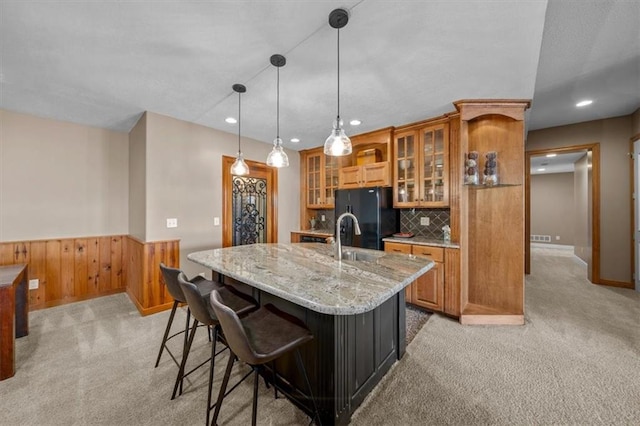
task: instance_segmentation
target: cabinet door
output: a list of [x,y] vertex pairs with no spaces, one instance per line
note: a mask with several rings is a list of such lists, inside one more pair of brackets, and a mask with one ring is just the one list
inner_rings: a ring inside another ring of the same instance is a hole
[[421,206],[428,207],[438,207],[447,206],[449,201],[448,176],[449,175],[448,146],[448,132],[445,124],[431,126],[426,128],[421,131],[421,143],[422,167],[420,171],[421,180],[420,181],[420,200]]
[[341,162],[341,157],[328,156],[324,155],[324,183],[323,181],[324,196],[323,203],[325,208],[334,208],[334,193],[337,188],[338,190],[339,180],[339,170]]
[[435,311],[442,311],[444,306],[444,266],[441,262],[436,262],[434,267],[425,274],[418,278],[412,285],[412,292],[411,303]]
[[435,262],[434,267],[425,274],[416,280],[412,285],[412,290],[411,303],[435,311],[443,311],[444,307],[444,262],[444,248],[440,247],[417,245],[412,245],[412,252],[414,255],[427,257]]
[[391,184],[390,179],[390,170],[388,162],[381,162],[377,163],[366,164],[361,166],[362,170],[362,182],[363,186],[367,187],[382,186],[388,186]]
[[317,154],[309,154],[306,159],[306,184],[307,188],[306,192],[307,196],[306,203],[308,208],[323,208],[323,194],[321,189],[322,177],[322,171],[321,166],[323,153],[319,153]]
[[415,207],[419,206],[419,197],[420,193],[418,173],[419,169],[417,153],[418,138],[416,132],[410,131],[411,132],[401,133],[396,136],[394,140],[394,206],[398,208],[405,207]]
[[344,189],[357,188],[361,187],[361,167],[359,166],[342,167],[339,172],[339,187]]

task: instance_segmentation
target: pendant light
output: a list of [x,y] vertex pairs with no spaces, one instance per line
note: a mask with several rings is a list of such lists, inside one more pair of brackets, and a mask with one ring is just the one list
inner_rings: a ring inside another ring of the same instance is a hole
[[243,158],[241,150],[241,93],[246,92],[246,87],[241,84],[234,84],[232,87],[234,91],[238,93],[238,153],[237,157],[235,161],[231,167],[231,174],[234,175],[241,176],[249,174],[249,168]]
[[338,94],[337,111],[337,117],[333,124],[333,130],[325,142],[324,147],[324,154],[331,156],[342,156],[351,154],[352,150],[351,141],[342,128],[343,123],[340,117],[340,45],[339,30],[348,24],[349,16],[347,11],[343,9],[334,9],[329,16],[329,23],[331,27],[338,30],[337,43],[337,90]]
[[286,58],[280,54],[271,55],[270,61],[272,65],[276,67],[277,71],[277,126],[276,137],[273,142],[274,146],[272,150],[268,155],[267,160],[267,165],[273,167],[280,168],[289,166],[289,162],[288,157],[282,146],[283,142],[279,134],[279,69],[286,64]]

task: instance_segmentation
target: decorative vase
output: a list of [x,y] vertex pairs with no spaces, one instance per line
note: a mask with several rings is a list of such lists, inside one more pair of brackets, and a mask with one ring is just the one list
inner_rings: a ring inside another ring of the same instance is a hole
[[479,185],[478,161],[479,155],[477,151],[470,151],[465,157],[465,169],[464,184],[469,185]]
[[487,186],[493,186],[498,184],[497,161],[497,151],[491,151],[486,153],[485,158],[485,166],[483,174],[483,184]]
[[310,220],[311,230],[315,230],[315,227],[317,222],[315,218],[311,218]]

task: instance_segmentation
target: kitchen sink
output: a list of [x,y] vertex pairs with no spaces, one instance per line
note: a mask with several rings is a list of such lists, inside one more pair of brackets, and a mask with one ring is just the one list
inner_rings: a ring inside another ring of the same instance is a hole
[[376,253],[377,254],[367,253],[367,252],[348,250],[350,251],[343,251],[342,258],[344,260],[354,261],[375,262],[382,256]]

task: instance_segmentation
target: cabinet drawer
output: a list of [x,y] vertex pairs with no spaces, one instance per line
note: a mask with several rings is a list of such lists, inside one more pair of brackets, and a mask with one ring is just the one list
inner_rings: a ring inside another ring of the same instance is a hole
[[410,254],[411,252],[411,245],[409,244],[397,243],[390,242],[386,242],[385,241],[384,246],[386,252],[403,253]]
[[425,246],[419,245],[412,245],[412,253],[417,256],[425,256],[430,257],[433,261],[438,262],[444,262],[444,248],[440,247]]

